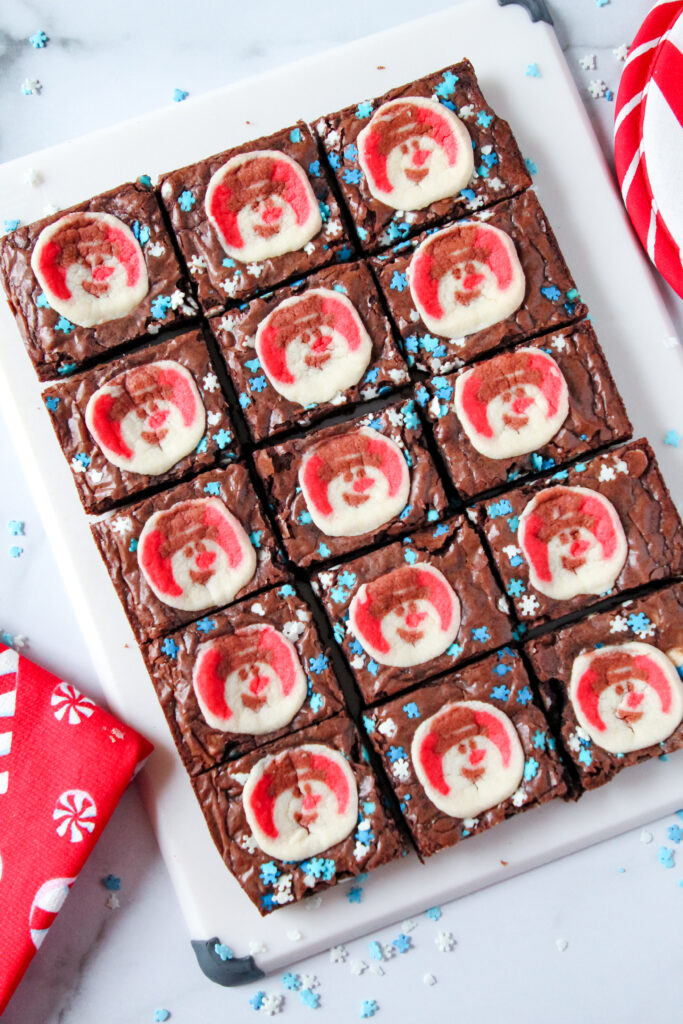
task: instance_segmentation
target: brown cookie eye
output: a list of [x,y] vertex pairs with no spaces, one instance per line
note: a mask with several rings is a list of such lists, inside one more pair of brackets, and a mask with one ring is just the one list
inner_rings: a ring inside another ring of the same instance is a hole
[[458,752],[462,754],[465,754],[467,750],[467,745],[464,743],[460,743],[458,746]]
[[193,546],[191,545],[184,549],[184,553],[185,557],[189,559],[193,554]]
[[624,691],[623,685],[619,684],[615,687],[615,691],[619,696],[623,695]]
[[408,146],[406,143],[402,143],[404,144],[401,144],[400,149],[401,153],[405,154],[408,153]]
[[241,681],[245,681],[248,677],[249,674],[248,669],[243,667],[238,671],[238,677]]

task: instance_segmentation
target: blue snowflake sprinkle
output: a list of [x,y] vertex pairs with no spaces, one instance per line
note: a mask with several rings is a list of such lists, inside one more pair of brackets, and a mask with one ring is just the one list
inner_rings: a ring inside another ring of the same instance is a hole
[[164,1022],[168,1021],[170,1017],[170,1011],[165,1008],[159,1008],[154,1010],[154,1020],[155,1024],[164,1024]]
[[535,778],[538,772],[539,764],[537,760],[533,758],[529,758],[525,763],[524,770],[524,780],[529,781]]
[[541,730],[537,730],[534,734],[532,738],[533,745],[535,749],[545,750],[546,748],[547,737],[545,731]]
[[356,110],[356,118],[362,119],[370,117],[372,113],[372,101],[364,101],[359,103]]
[[285,584],[278,590],[278,594],[283,597],[294,597],[296,593],[294,587],[290,584]]
[[510,596],[515,597],[521,596],[526,591],[526,587],[523,581],[517,578],[513,578],[508,585],[507,592]]
[[420,712],[418,707],[415,702],[409,702],[408,704],[404,705],[402,709],[409,719],[415,719],[420,717]]
[[464,649],[463,646],[458,643],[454,642],[448,648],[446,652],[448,656],[455,658],[460,657],[462,654]]
[[668,828],[667,833],[668,839],[676,844],[679,844],[683,838],[683,829],[677,825],[673,825]]
[[149,241],[150,235],[150,228],[146,225],[142,225],[136,220],[133,224],[132,229],[134,235],[142,247]]
[[134,538],[130,541],[128,550],[133,553],[137,550],[139,542],[138,539]]
[[480,111],[477,115],[477,124],[488,129],[493,119],[493,114],[488,114],[484,111]]
[[78,452],[74,457],[74,461],[78,462],[85,470],[89,467],[91,463],[91,458],[87,454],[83,452]]
[[25,523],[22,521],[14,520],[10,520],[7,525],[9,532],[12,536],[23,536],[25,529]]
[[535,162],[529,158],[525,158],[524,162],[527,169],[532,176],[538,173],[538,168]]
[[216,481],[210,481],[203,487],[204,492],[212,496],[220,496],[220,484]]
[[299,993],[301,1001],[310,1008],[317,1009],[320,1003],[320,995],[310,989],[302,989]]
[[442,81],[438,83],[435,89],[435,94],[441,98],[447,98],[451,96],[455,89],[456,84],[459,80],[457,75],[450,71],[446,71],[443,76]]
[[461,189],[460,195],[465,199],[471,202],[476,198],[476,193],[471,188]]
[[426,912],[426,916],[431,920],[436,922],[441,918],[442,914],[440,907],[436,906],[435,907],[429,908]]
[[201,440],[194,451],[198,454],[202,454],[206,453],[208,446],[208,437],[206,434]]
[[554,284],[549,286],[541,287],[540,292],[541,290],[542,295],[550,301],[557,302],[561,297],[561,292]]
[[537,78],[541,77],[541,73],[537,63],[535,62],[528,65],[524,74],[528,77],[533,77]]
[[347,899],[349,903],[356,903],[360,904],[362,900],[362,886],[352,886],[346,893]]
[[357,580],[356,574],[347,570],[345,570],[339,574],[338,578],[338,582],[347,587],[352,587],[356,584]]
[[587,747],[582,747],[578,753],[577,760],[581,763],[588,767],[592,762],[592,755],[590,751]]
[[262,530],[257,530],[250,532],[249,538],[252,545],[256,548],[260,548],[261,544],[261,539],[263,532]]
[[401,292],[405,290],[407,286],[407,275],[404,273],[399,273],[398,271],[394,271],[390,283],[390,288]]
[[498,164],[498,154],[494,151],[487,154],[482,154],[481,158],[483,164],[490,168],[491,167]]
[[502,499],[502,500],[491,505],[486,509],[490,518],[494,519],[498,517],[506,515],[512,512],[513,508],[508,499]]
[[15,230],[19,227],[21,223],[19,219],[4,219],[4,228],[5,232],[10,232]]
[[224,428],[221,428],[220,430],[212,435],[212,438],[220,450],[224,450],[228,446],[232,439],[232,434]]
[[490,698],[502,701],[506,701],[509,699],[511,692],[507,686],[503,684],[499,684],[492,689],[490,694]]
[[329,661],[327,657],[323,654],[321,654],[314,658],[309,658],[309,667],[311,672],[316,675],[320,674],[327,668]]
[[50,308],[49,303],[46,296],[44,292],[41,292],[36,299],[36,305],[41,308]]
[[353,255],[353,250],[349,246],[345,246],[337,252],[336,258],[338,262],[343,262],[349,260]]
[[60,317],[54,329],[66,334],[74,330],[74,326],[65,316],[60,316]]
[[173,102],[177,102],[176,103],[184,101],[189,95],[188,91],[179,88],[175,88],[173,94]]
[[[194,206],[196,202],[195,196],[191,190],[184,190],[178,198],[178,203],[181,209],[185,212],[189,212]],[[232,265],[234,266],[234,260]]]
[[173,659],[176,659],[179,652],[179,648],[175,641],[169,637],[164,640],[161,650],[167,656]]
[[251,400],[243,391],[239,396],[239,403],[241,408],[245,408],[251,404]]
[[121,879],[113,874],[110,874],[101,879],[101,884],[109,891],[120,891],[121,885]]
[[360,1015],[361,1018],[372,1018],[379,1009],[379,1005],[376,1001],[371,999],[372,1000],[363,1000],[361,1004]]
[[222,265],[227,268],[233,268],[237,265],[234,259],[230,257],[227,257],[222,260]]
[[318,693],[313,693],[310,698],[309,702],[311,709],[314,713],[317,713],[323,709],[325,705],[325,699],[322,694]]
[[166,319],[166,315],[171,306],[171,300],[170,296],[158,295],[152,302],[150,308],[152,315],[155,319],[162,320]]
[[513,667],[508,665],[504,663],[500,663],[495,666],[493,670],[496,675],[500,676],[504,676],[509,672],[513,671]]
[[28,41],[34,49],[40,49],[45,48],[50,39],[44,31],[40,30],[29,37]]
[[377,676],[379,669],[378,664],[373,660],[369,660],[366,667],[368,672],[373,676]]
[[374,940],[369,943],[369,951],[370,955],[374,960],[379,961],[383,961],[383,953],[381,943],[375,940]]
[[290,141],[295,144],[302,141],[302,135],[300,130],[297,126],[291,130],[290,135]]
[[344,149],[343,154],[345,159],[349,161],[356,161],[358,154],[358,150],[354,143],[347,145]]
[[359,184],[362,178],[361,170],[357,168],[346,168],[342,173],[342,179],[349,184]]
[[[511,531],[514,533],[517,531],[519,524],[519,516],[514,516],[507,520],[508,525]],[[511,558],[511,564],[522,564],[523,559],[522,561],[521,557],[519,563],[513,562]]]
[[396,746],[392,745],[388,752],[388,758],[392,763],[398,760],[406,758],[406,752],[402,746]]
[[214,951],[219,958],[224,962],[233,959],[234,955],[230,947],[217,941],[214,945]]
[[404,551],[404,559],[409,565],[413,565],[417,561],[418,557],[416,552],[412,549],[409,548]]
[[661,846],[658,851],[658,862],[664,867],[668,869],[674,868],[675,864],[675,851],[667,847]]
[[303,509],[298,515],[297,518],[299,523],[303,525],[307,525],[312,522],[312,518],[308,510]]
[[274,885],[277,881],[281,873],[273,861],[262,863],[259,873],[261,880],[265,885]]
[[218,627],[217,626],[216,620],[206,617],[205,618],[198,620],[196,624],[198,631],[205,633],[205,634]]
[[331,552],[328,546],[324,542],[320,542],[318,549],[318,553],[322,556],[321,557],[325,558],[330,556]]
[[295,991],[301,988],[301,979],[298,974],[287,972],[282,977],[282,983],[285,988],[291,991]]
[[408,952],[411,948],[411,938],[401,932],[398,937],[392,941],[392,946],[397,949],[398,952],[402,954]]
[[524,688],[520,690],[516,698],[516,702],[525,706],[532,702],[533,696],[531,689],[526,685]]
[[337,153],[332,152],[328,154],[328,161],[330,165],[334,170],[338,169],[341,163],[341,159]]
[[636,614],[632,612],[627,618],[627,623],[632,632],[636,633],[647,632],[652,625],[650,619],[643,613],[641,612]]
[[483,643],[490,639],[490,635],[488,630],[486,626],[477,628],[473,628],[472,631],[473,639],[478,642]]
[[320,161],[316,160],[309,163],[308,170],[309,174],[314,177],[321,177],[321,168]]
[[[260,1010],[263,1005],[266,993],[260,989],[250,1000],[249,998],[249,1004],[256,1010]],[[271,901],[272,903],[272,896]]]
[[322,221],[326,223],[330,216],[330,206],[326,203],[324,201],[320,200],[318,205]]

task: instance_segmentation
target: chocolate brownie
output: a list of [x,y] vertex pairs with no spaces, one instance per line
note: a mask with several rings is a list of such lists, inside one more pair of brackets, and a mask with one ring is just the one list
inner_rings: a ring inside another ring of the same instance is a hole
[[518,619],[530,628],[586,607],[610,595],[616,595],[677,574],[683,570],[683,528],[648,442],[642,439],[554,474],[549,480],[527,484],[499,498],[476,506],[476,516],[484,531],[496,565]]
[[[238,464],[202,474],[190,481],[102,518],[92,526],[92,532],[138,641],[152,640],[220,607],[286,579],[271,530],[267,524],[245,468]],[[172,651],[175,645],[169,640],[165,647]],[[141,561],[148,567],[146,572],[141,569]]]
[[[605,784],[624,768],[683,747],[683,686],[679,677],[683,675],[683,584],[679,583],[596,614],[563,629],[547,633],[524,645],[540,684],[541,697],[586,790]],[[612,698],[602,696],[611,687]]]
[[[496,115],[485,102],[470,61],[464,61],[390,91],[376,99],[362,102],[321,118],[316,126],[343,198],[350,212],[364,250],[370,252],[393,244],[439,221],[466,216],[472,211],[499,201],[523,190],[531,184],[531,179],[508,123]],[[390,117],[374,117],[372,139],[368,138],[368,153],[375,148],[389,187],[386,199],[398,202],[392,195],[399,183],[436,173],[431,165],[444,151],[444,134],[453,140],[454,153],[448,157],[452,165],[462,157],[458,149],[471,146],[473,150],[472,175],[452,184],[458,191],[438,199],[420,209],[389,205],[370,190],[358,151],[364,140],[358,137],[381,105],[393,102]],[[405,180],[397,166],[391,174],[391,157],[403,149],[407,160],[411,145],[415,148]],[[421,97],[442,107],[420,109],[394,102],[407,97]],[[452,114],[457,115],[471,139],[453,132]],[[429,154],[425,145],[441,152]]]
[[[17,230],[0,239],[0,276],[11,308],[39,378],[46,380],[69,374],[90,361],[107,356],[128,343],[195,316],[198,310],[178,261],[154,191],[139,183],[127,184]],[[66,219],[64,226],[43,236],[38,248],[40,233]],[[32,266],[32,259],[38,270],[38,277]],[[81,272],[76,279],[73,268]]]
[[[153,641],[144,651],[151,677],[186,770],[192,775],[334,715],[344,708],[342,695],[307,605],[299,598],[291,584],[285,584],[205,618],[164,641]],[[277,695],[272,695],[279,680]],[[219,693],[213,692],[217,682]]]
[[314,562],[351,553],[376,541],[399,534],[423,524],[427,518],[438,519],[448,503],[431,456],[424,444],[421,423],[412,399],[356,419],[306,435],[254,453],[256,468],[262,479],[289,557],[295,564],[305,567]]
[[83,506],[89,512],[103,512],[158,485],[173,482],[195,470],[201,470],[221,460],[234,460],[239,450],[234,427],[205,342],[200,332],[195,331],[123,356],[112,363],[94,367],[65,382],[51,386],[42,394],[64,454],[69,462]]
[[[410,380],[404,361],[398,351],[371,272],[364,263],[334,265],[295,284],[210,321],[237,393],[242,412],[255,442],[293,427],[305,427],[338,409],[386,393]],[[281,354],[294,342],[297,348],[291,368]],[[309,345],[308,366],[299,366],[301,344]],[[256,332],[268,317],[258,342],[260,353],[256,348]],[[340,335],[350,338],[345,348],[338,348]],[[328,295],[309,295],[312,289],[327,289]],[[297,316],[291,312],[295,296],[301,301],[294,306]],[[329,360],[323,343],[333,350]],[[360,328],[352,335],[357,326],[356,315],[360,318]]]
[[[160,182],[160,192],[205,314],[221,312],[233,300],[241,300],[336,261],[351,258],[352,250],[337,203],[320,160],[315,138],[303,121],[268,137],[254,140],[163,176]],[[291,246],[275,254],[276,242],[285,228],[292,229]],[[238,160],[257,150],[268,155],[248,162]],[[225,179],[213,178],[230,160]],[[250,211],[255,224],[244,223],[245,211]],[[207,207],[207,193],[212,210],[219,216],[210,218]]]
[[[339,715],[196,777],[192,783],[215,843],[229,870],[262,914],[396,859],[404,850],[395,824],[385,809],[377,780],[366,760],[357,731],[350,719]],[[289,806],[275,817],[274,804],[283,793],[292,791]],[[257,790],[255,799],[242,799],[246,788]],[[333,840],[325,849],[325,833]],[[264,852],[263,842],[271,852]]]
[[[341,646],[366,704],[391,695],[509,642],[512,631],[506,614],[508,604],[494,579],[479,537],[463,516],[458,516],[346,563],[318,573],[313,580],[314,589],[322,599],[336,639]],[[390,618],[382,632],[382,620]]]
[[517,310],[492,325],[457,338],[431,334],[415,305],[410,286],[410,267],[415,247],[434,236],[421,235],[412,243],[401,246],[372,260],[392,318],[402,338],[408,363],[433,373],[443,373],[460,366],[484,353],[565,325],[586,315],[587,309],[582,303],[551,228],[535,194],[529,191],[488,210],[473,214],[470,223],[496,228],[512,238],[524,278],[524,296]]
[[434,425],[434,437],[455,488],[464,499],[571,460],[631,436],[632,429],[622,401],[589,321],[531,341],[446,377],[436,377],[417,393]]
[[521,812],[568,794],[565,773],[556,750],[556,744],[542,710],[536,705],[529,680],[518,653],[506,647],[489,657],[366,713],[364,720],[374,747],[379,753],[420,856],[428,856],[489,828]]

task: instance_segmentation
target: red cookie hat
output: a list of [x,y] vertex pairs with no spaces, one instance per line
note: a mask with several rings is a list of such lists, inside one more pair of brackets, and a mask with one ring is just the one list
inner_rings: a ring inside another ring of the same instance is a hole
[[71,686],[0,643],[0,900],[3,909],[0,918],[0,1015],[9,1000],[138,766],[152,752],[152,745]]
[[660,0],[648,14],[630,49],[619,87],[615,115],[615,158],[616,170],[625,204],[636,231],[650,258],[679,296],[683,297],[683,205],[681,201],[681,177],[683,173],[683,0]]

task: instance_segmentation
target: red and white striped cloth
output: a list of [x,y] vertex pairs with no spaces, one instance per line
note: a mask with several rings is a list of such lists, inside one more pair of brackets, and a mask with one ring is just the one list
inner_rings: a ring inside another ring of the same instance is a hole
[[137,768],[153,749],[145,739],[97,706],[73,687],[0,643],[0,951],[0,1015],[62,905],[72,885]]
[[633,225],[650,258],[679,296],[683,294],[683,0],[660,0],[648,14],[630,49],[619,87],[615,113],[615,164],[623,198]]

